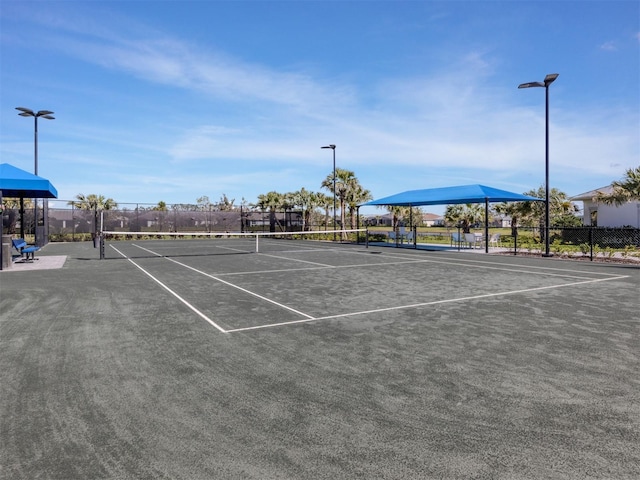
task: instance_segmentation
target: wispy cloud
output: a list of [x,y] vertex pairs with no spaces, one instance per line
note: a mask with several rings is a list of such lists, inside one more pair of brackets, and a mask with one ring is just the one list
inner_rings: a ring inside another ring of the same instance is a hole
[[[91,139],[92,147],[75,147],[72,142],[58,145],[61,162],[107,166],[153,162],[153,168],[130,170],[120,177],[110,174],[109,196],[134,200],[135,185],[153,185],[158,194],[174,191],[242,191],[250,185],[269,185],[268,189],[298,189],[312,171],[321,176],[328,164],[319,148],[326,143],[338,144],[338,164],[363,173],[380,195],[388,185],[410,186],[428,176],[431,186],[494,178],[510,183],[538,186],[544,152],[544,89],[529,109],[534,92],[522,93],[514,103],[515,85],[506,92],[497,69],[502,59],[478,41],[472,49],[441,52],[449,61],[430,72],[421,68],[412,73],[390,71],[365,83],[319,75],[320,66],[277,68],[253,59],[240,58],[213,46],[193,43],[121,17],[98,23],[72,13],[69,17],[42,13],[40,43],[58,55],[70,57],[125,80],[138,79],[149,91],[161,87],[189,99],[189,111],[179,111],[181,100],[152,103],[157,124],[144,117],[134,126],[117,124],[90,128],[79,122],[68,135],[76,140]],[[562,102],[553,102],[551,138],[554,174],[568,176],[575,170],[594,175],[609,173],[612,158],[623,166],[637,156],[637,114],[621,108],[605,111],[580,105],[566,109]],[[604,51],[617,49],[613,41],[600,45]],[[111,152],[103,154],[96,145],[109,145]],[[405,166],[420,175],[402,173]],[[562,98],[562,85],[558,82],[558,98]],[[113,159],[113,150],[124,153]],[[137,115],[133,107],[126,117]]]

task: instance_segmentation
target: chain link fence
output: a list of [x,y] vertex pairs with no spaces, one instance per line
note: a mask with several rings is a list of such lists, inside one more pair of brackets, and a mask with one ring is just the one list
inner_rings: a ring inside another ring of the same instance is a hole
[[[587,227],[570,227],[556,228],[552,227],[549,231],[549,239],[550,253],[555,256],[571,258],[588,258],[592,260],[599,258],[631,258],[640,259],[640,229],[636,228],[622,227],[618,228],[585,226]],[[545,250],[545,240],[540,228],[518,227],[516,234],[500,234],[499,246],[515,254],[539,254]],[[490,232],[496,230],[490,228]]]
[[69,201],[56,200],[48,202],[47,206],[27,204],[21,213],[19,207],[5,209],[3,217],[3,232],[28,238],[34,234],[36,227],[34,219],[38,218],[39,237],[43,236],[49,241],[84,241],[92,239],[97,232],[103,231],[156,233],[167,232],[205,232],[209,233],[222,232],[230,233],[310,231],[331,228],[326,226],[325,215],[305,215],[300,211],[295,210],[275,211],[261,211],[244,207],[239,207],[228,210],[220,210],[214,205],[207,206],[179,204],[159,208],[156,204],[129,204],[119,203],[117,209],[95,211],[77,208]]
[[[119,204],[117,209],[97,211],[79,209],[67,201],[56,200],[40,205],[25,204],[23,213],[18,207],[5,209],[2,220],[4,233],[29,238],[38,230],[38,238],[47,241],[86,241],[94,239],[96,233],[101,231],[154,233],[169,232],[222,232],[231,233],[317,231],[333,229],[332,220],[327,212],[314,212],[310,215],[297,210],[273,211],[261,211],[244,207],[237,207],[230,210],[220,210],[214,205],[193,205],[177,204],[159,208],[157,204],[145,204],[141,203]],[[557,256],[599,258],[640,257],[640,228],[587,227],[550,228],[550,251]],[[515,254],[535,254],[544,251],[544,236],[539,228],[518,227],[516,237],[509,230],[490,228],[490,234],[500,232],[499,243],[501,250]],[[433,237],[432,241],[450,243],[452,228],[443,233],[428,227],[416,232],[418,240]],[[381,233],[381,238],[386,237],[387,233]]]

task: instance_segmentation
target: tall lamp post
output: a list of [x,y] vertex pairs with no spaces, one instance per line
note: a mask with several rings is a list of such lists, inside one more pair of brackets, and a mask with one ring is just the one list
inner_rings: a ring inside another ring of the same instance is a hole
[[549,175],[549,85],[555,81],[559,74],[547,74],[543,82],[531,82],[520,84],[518,88],[524,88],[541,87],[545,88],[546,97],[545,110],[545,252],[543,256],[548,257],[552,256],[550,252],[550,241],[549,237],[550,219],[550,198]]
[[332,144],[331,145],[320,147],[323,149],[332,149],[333,153],[333,221],[334,239],[334,243],[336,240],[336,170],[335,153],[336,145]]
[[[34,117],[34,174],[38,176],[38,118],[42,118],[50,120],[56,119],[52,115],[54,112],[46,110],[42,110],[35,112],[30,109],[22,107],[16,107],[16,110],[20,111],[19,115],[25,117]],[[38,199],[35,199],[34,220],[34,244],[38,244],[37,232],[38,218]],[[46,213],[45,211],[43,222],[47,223]]]

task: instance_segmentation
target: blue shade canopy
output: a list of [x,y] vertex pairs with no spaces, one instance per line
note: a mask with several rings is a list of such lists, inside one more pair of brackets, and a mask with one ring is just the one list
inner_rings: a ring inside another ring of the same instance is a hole
[[505,202],[516,201],[544,201],[544,199],[537,198],[481,185],[471,185],[457,186],[407,191],[376,200],[365,203],[359,206],[410,206],[456,204]]
[[0,191],[3,197],[14,198],[57,198],[57,191],[48,180],[25,171],[6,163],[0,164]]

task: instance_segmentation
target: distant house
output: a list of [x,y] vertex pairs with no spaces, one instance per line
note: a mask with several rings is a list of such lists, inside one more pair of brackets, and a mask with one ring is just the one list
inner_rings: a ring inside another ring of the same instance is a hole
[[[388,214],[376,215],[371,215],[366,217],[365,220],[366,225],[371,226],[385,226],[390,227],[393,223],[393,214],[387,213]],[[426,213],[422,215],[421,220],[415,223],[419,226],[440,226],[444,225],[444,218],[439,215],[431,213]],[[409,223],[407,218],[406,222],[400,221],[400,224]]]
[[368,226],[392,226],[393,219],[393,215],[389,213],[385,214],[379,215],[369,215],[365,217],[365,224]]
[[297,228],[303,226],[303,216],[302,212],[294,211],[288,211],[286,212],[276,212],[272,215],[268,212],[249,212],[244,215],[245,222],[245,226],[254,228],[259,227],[270,227],[271,224],[278,225],[278,230],[283,230],[285,227],[289,229],[293,227]]
[[512,224],[512,218],[509,216],[495,216],[490,224],[491,227],[506,228],[511,228]]
[[636,201],[631,201],[621,205],[610,204],[610,205],[594,201],[598,193],[609,194],[613,191],[613,187],[610,185],[571,197],[570,200],[583,202],[583,221],[584,225],[590,225],[602,227],[620,227],[627,226],[640,228],[640,202]]
[[426,213],[422,215],[422,224],[425,226],[440,226],[444,225],[444,218],[440,215],[439,215],[432,213]]

